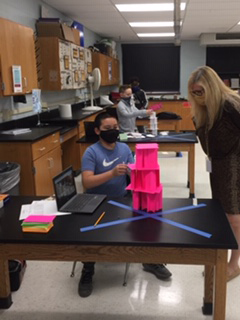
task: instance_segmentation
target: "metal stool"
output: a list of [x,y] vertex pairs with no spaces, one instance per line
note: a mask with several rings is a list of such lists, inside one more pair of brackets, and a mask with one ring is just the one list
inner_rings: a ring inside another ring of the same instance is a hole
[[[126,263],[124,277],[123,282],[123,286],[126,286],[127,284],[127,280],[128,272],[130,265],[130,263]],[[75,275],[75,270],[77,262],[78,261],[74,261],[73,263],[72,270],[70,276],[70,277],[74,277]]]

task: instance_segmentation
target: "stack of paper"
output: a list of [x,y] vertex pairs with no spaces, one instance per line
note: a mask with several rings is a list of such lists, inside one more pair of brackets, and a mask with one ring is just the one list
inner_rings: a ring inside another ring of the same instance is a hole
[[31,129],[29,128],[22,128],[20,129],[15,129],[3,131],[1,131],[1,134],[14,135],[24,134],[32,132],[31,131]]
[[21,225],[22,227],[22,231],[25,232],[45,233],[47,233],[53,226],[53,220],[54,220],[56,216],[55,215],[51,216],[35,215],[31,215],[25,219],[22,223]]
[[57,215],[68,215],[72,213],[66,212],[58,212],[57,206],[56,204],[56,200],[51,200],[45,199],[47,200],[35,201],[34,201],[30,204],[22,205],[21,210],[19,221],[27,218],[28,216],[33,215],[42,215],[46,216]]

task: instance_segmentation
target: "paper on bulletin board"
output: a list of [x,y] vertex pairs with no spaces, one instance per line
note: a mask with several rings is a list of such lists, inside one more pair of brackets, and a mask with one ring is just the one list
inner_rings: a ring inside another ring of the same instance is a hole
[[18,93],[22,92],[22,77],[21,66],[15,65],[12,66],[13,83],[13,89],[14,93]]

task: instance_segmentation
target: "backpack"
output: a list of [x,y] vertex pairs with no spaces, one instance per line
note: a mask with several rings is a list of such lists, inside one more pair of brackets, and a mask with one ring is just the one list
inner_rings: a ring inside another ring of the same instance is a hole
[[138,109],[144,109],[147,104],[147,101],[144,91],[140,89],[141,90],[137,91],[132,95],[134,95],[135,105]]

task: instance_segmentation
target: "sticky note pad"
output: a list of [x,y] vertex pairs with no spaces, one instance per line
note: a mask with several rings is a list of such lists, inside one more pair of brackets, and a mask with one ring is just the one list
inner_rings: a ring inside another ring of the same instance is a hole
[[120,141],[127,140],[128,140],[128,136],[127,133],[120,133],[119,135]]
[[31,215],[27,217],[24,221],[24,222],[28,222],[45,223],[50,223],[55,219],[56,215],[51,215],[47,216],[43,215]]

